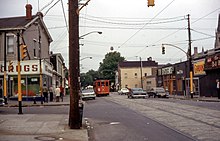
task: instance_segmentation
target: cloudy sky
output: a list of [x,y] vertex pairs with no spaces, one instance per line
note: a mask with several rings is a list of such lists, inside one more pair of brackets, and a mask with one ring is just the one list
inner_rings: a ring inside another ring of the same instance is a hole
[[[105,54],[111,51],[110,48],[112,47],[128,60],[138,60],[140,56],[144,60],[149,57],[151,57],[160,64],[174,63],[186,60],[186,54],[182,51],[171,46],[166,46],[166,54],[162,56],[161,49],[161,44],[165,43],[174,45],[179,47],[186,51],[188,47],[187,14],[190,14],[192,42],[192,47],[198,47],[199,53],[203,47],[205,51],[214,47],[215,37],[215,33],[218,23],[218,16],[220,12],[220,0],[155,0],[155,7],[147,7],[147,0],[91,0],[88,5],[81,10],[79,19],[80,23],[79,31],[81,36],[87,33],[94,31],[94,33],[88,35],[81,39],[80,42],[81,70],[83,73],[91,69],[97,70],[100,62],[104,59]],[[4,17],[25,16],[25,6],[27,2],[33,5],[33,14],[36,14],[37,11],[41,11],[44,15],[44,20],[53,39],[53,42],[50,47],[51,51],[62,54],[65,59],[65,62],[68,66],[68,31],[66,25],[68,26],[68,0],[0,0],[0,18]],[[85,3],[85,0],[80,0],[80,3]],[[96,31],[99,31],[103,33],[99,35]],[[86,58],[88,57],[92,57],[92,59]]]

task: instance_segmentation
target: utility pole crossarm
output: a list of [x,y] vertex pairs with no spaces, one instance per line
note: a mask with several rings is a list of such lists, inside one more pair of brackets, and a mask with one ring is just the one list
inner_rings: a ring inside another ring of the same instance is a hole
[[79,14],[79,13],[83,8],[85,6],[89,3],[90,0],[88,0],[88,1],[79,8],[78,8],[76,12],[77,12],[78,16]]

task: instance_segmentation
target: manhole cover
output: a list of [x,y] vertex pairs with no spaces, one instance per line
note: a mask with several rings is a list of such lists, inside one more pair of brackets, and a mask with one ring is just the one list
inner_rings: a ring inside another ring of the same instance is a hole
[[39,136],[34,138],[37,140],[44,141],[54,141],[59,140],[59,138],[47,136]]

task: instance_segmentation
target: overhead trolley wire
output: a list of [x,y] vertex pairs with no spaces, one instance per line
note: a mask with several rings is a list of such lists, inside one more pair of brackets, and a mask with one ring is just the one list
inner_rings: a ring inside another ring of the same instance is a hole
[[[198,22],[200,20],[201,20],[211,14],[219,10],[220,8],[218,8],[209,13],[203,16],[192,22],[190,23],[192,24]],[[155,42],[152,44],[156,44],[161,41],[169,37],[174,34],[175,34],[181,30],[179,28],[178,30],[171,33],[167,35]],[[146,47],[144,47],[144,49],[143,49],[136,53],[138,54],[144,50]],[[182,27],[184,28],[188,27],[186,26]]]
[[137,31],[131,36],[123,43],[117,48],[120,48],[124,45],[130,40],[137,34],[147,25],[149,25],[147,24],[151,22],[152,20],[153,22],[153,18],[154,19],[160,14],[168,7],[176,0],[173,0],[166,6],[157,14],[147,23],[146,22],[143,27]]

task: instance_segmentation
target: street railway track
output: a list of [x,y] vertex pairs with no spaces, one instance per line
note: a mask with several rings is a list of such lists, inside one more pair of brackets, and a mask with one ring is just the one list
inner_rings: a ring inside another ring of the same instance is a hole
[[151,119],[160,123],[168,127],[184,133],[185,134],[189,134],[193,137],[195,137],[200,140],[211,141],[209,140],[218,141],[220,140],[220,112],[216,110],[211,110],[206,108],[202,108],[195,106],[187,105],[183,104],[160,101],[153,99],[127,99],[126,97],[120,96],[112,96],[103,98],[127,107],[135,111],[140,113],[145,116],[151,118]]

